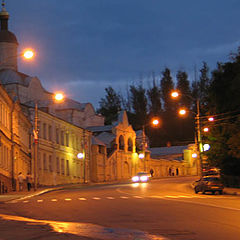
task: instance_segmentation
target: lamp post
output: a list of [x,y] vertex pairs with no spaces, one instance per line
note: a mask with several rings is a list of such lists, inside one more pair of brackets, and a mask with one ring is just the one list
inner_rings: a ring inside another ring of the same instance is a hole
[[86,158],[85,143],[85,129],[83,129],[83,133],[82,146],[82,152],[80,152],[77,154],[77,158],[80,159],[84,160],[83,161],[83,183],[86,183]]
[[[195,118],[197,134],[197,145],[199,153],[199,175],[202,176],[202,158],[201,154],[202,150],[201,130],[200,121],[200,102],[198,98],[196,99],[189,95],[185,94],[180,94],[189,98],[194,101],[196,101],[197,111],[197,113],[193,112],[195,114]],[[180,96],[179,92],[175,91],[174,90],[171,94],[172,98],[176,99],[177,98]],[[186,114],[186,110],[185,109],[181,109],[179,112],[180,115],[182,115]]]
[[143,140],[143,147],[142,149],[143,153],[140,153],[139,156],[140,159],[144,159],[144,171],[146,171],[146,144],[147,144],[145,131],[145,127],[149,125],[152,125],[154,127],[158,127],[160,124],[160,119],[155,117],[156,118],[151,119],[150,123],[143,125],[143,132],[142,136]]
[[[34,180],[34,191],[38,190],[37,189],[38,181],[38,151],[39,137],[38,120],[38,102],[36,99],[35,103],[34,116],[34,127],[33,131],[34,137],[34,160],[33,164]],[[53,95],[53,100],[59,102],[63,101],[64,97],[65,96],[61,93],[59,92]]]
[[38,190],[37,189],[37,171],[38,155],[38,137],[39,139],[38,132],[39,134],[38,129],[38,105],[36,101],[35,103],[35,110],[34,114],[35,112],[34,123],[34,131],[33,129],[34,137],[34,191]]

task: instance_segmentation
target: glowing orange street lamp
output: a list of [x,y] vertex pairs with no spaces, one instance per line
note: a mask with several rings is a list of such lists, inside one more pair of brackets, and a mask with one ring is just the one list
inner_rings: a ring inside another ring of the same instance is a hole
[[64,97],[63,93],[59,92],[54,95],[54,99],[59,102],[62,101],[63,101]]
[[180,109],[179,112],[180,115],[185,115],[186,114],[186,110],[184,109]]
[[215,120],[214,119],[213,117],[209,117],[208,120],[209,121],[211,122]]
[[173,91],[171,94],[171,95],[173,98],[177,98],[179,95],[180,94],[176,91]]
[[208,126],[207,128],[206,126],[203,130],[204,132],[208,132],[209,130]]
[[28,60],[33,58],[35,54],[34,54],[33,50],[29,49],[27,49],[23,51],[22,56],[26,59]]
[[152,125],[155,127],[159,126],[160,122],[159,119],[153,119],[152,121]]

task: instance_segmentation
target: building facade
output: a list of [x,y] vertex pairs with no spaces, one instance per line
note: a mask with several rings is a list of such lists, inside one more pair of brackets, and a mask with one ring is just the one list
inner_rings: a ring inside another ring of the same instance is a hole
[[0,88],[0,188],[0,192],[3,193],[9,191],[18,189],[17,178],[20,171],[25,175],[31,170],[31,151],[30,147],[31,139],[31,123],[23,113],[20,104],[17,102],[13,102],[5,90],[1,85]]

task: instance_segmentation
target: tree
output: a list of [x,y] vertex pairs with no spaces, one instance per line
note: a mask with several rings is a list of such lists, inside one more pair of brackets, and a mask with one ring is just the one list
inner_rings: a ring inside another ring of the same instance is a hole
[[170,95],[172,90],[174,89],[174,84],[171,75],[170,69],[166,68],[165,69],[162,73],[163,76],[162,77],[160,85],[161,85],[162,98],[164,103],[164,109],[166,112],[170,111],[174,111],[175,109],[174,107],[175,105],[172,100]]
[[105,117],[105,124],[110,124],[114,121],[116,121],[118,116],[118,112],[122,110],[121,105],[121,99],[119,94],[115,92],[115,90],[110,86],[107,88],[105,88],[106,94],[105,98],[101,98],[100,103],[99,101],[100,108],[96,111]]
[[156,86],[155,79],[153,79],[153,86],[151,87],[147,90],[147,94],[149,101],[149,115],[152,116],[160,116],[160,115],[162,112],[161,95],[161,91],[157,85]]
[[134,116],[132,116],[132,122],[136,130],[142,128],[142,126],[146,124],[147,118],[147,102],[146,91],[143,87],[141,83],[137,86],[131,85],[130,88],[130,92],[131,108],[132,106]]
[[[208,137],[211,144],[211,150],[208,154],[210,161],[216,161],[216,164],[221,167],[223,173],[230,175],[236,175],[240,176],[240,150],[239,146],[240,126],[238,115],[239,115],[240,97],[239,99],[240,91],[240,48],[237,53],[230,61],[223,64],[219,62],[217,69],[213,72],[211,81],[209,89],[209,100],[210,112],[214,112],[220,114],[224,114],[222,118],[217,120],[218,125],[214,127]],[[218,126],[221,122],[222,125]]]
[[190,84],[189,82],[187,73],[183,71],[178,71],[177,74],[177,88],[181,93],[182,95],[180,100],[179,98],[179,103],[184,106],[186,106],[189,110],[191,107],[192,103],[192,99],[189,97],[191,97]]

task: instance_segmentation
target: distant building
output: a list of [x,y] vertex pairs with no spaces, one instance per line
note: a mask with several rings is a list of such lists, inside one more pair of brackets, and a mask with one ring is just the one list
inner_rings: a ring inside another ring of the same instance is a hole
[[192,145],[186,146],[177,146],[162,148],[148,148],[148,140],[143,130],[135,132],[132,127],[128,122],[126,111],[121,111],[118,117],[118,121],[111,125],[90,127],[87,129],[93,132],[92,145],[92,163],[90,171],[91,175],[91,181],[98,182],[120,180],[128,180],[138,172],[144,171],[149,173],[152,168],[154,178],[172,176],[178,176],[197,175],[197,160],[191,157],[190,153],[195,151]]

